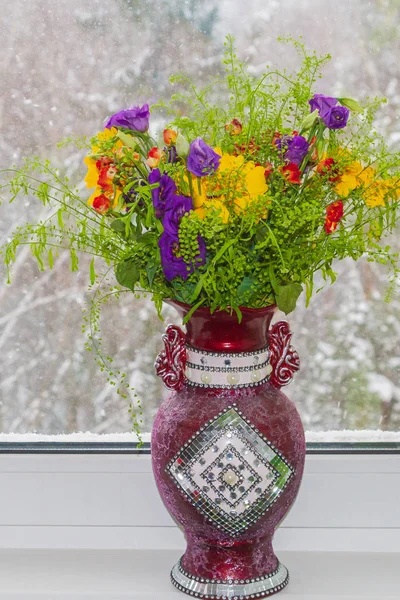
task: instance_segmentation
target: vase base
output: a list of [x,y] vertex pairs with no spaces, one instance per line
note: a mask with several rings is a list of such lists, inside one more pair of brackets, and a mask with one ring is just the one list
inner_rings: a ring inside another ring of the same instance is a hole
[[206,600],[242,600],[264,598],[268,597],[282,590],[289,583],[289,574],[287,568],[279,562],[275,571],[266,575],[252,579],[234,581],[212,580],[194,576],[186,572],[182,567],[180,560],[174,567],[171,572],[171,580],[174,586],[183,592],[194,597]]

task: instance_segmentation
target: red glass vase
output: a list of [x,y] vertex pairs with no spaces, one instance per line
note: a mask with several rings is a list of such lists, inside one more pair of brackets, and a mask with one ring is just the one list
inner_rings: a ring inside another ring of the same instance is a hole
[[[236,315],[223,311],[211,312],[204,308],[197,309],[186,324],[186,333],[176,326],[169,326],[163,336],[165,347],[157,359],[156,369],[171,392],[160,407],[155,420],[152,437],[152,457],[154,474],[160,495],[169,512],[184,529],[187,542],[186,552],[171,573],[172,582],[181,591],[198,598],[215,599],[264,598],[283,589],[288,582],[288,571],[275,555],[272,544],[275,529],[288,512],[296,497],[302,478],[305,455],[305,441],[302,423],[294,404],[280,391],[280,387],[290,382],[294,373],[299,367],[299,358],[291,343],[291,335],[286,321],[270,326],[276,306],[261,309],[242,309],[242,320],[239,325]],[[191,307],[171,301],[183,318]]]

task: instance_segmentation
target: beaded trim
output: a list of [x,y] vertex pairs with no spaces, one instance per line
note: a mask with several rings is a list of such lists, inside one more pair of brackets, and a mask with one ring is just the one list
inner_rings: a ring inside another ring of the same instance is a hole
[[289,574],[287,568],[279,562],[275,571],[264,576],[251,579],[241,580],[212,580],[191,575],[183,569],[180,559],[171,572],[171,580],[174,586],[183,592],[189,595],[207,600],[245,600],[265,597],[281,590],[289,583]]
[[257,351],[242,353],[218,353],[202,351],[186,345],[187,359],[185,373],[185,378],[188,385],[210,388],[235,388],[259,386],[269,380],[272,369],[270,362],[270,352],[267,347]]

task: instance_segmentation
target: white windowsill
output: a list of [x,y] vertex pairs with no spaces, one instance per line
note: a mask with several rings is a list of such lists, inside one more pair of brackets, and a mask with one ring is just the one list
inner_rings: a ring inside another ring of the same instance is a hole
[[[84,551],[2,550],[0,554],[0,600],[139,600],[177,600],[189,597],[175,590],[169,580],[170,569],[179,557],[180,553],[176,551]],[[291,577],[288,587],[275,598],[302,600],[398,600],[400,587],[399,554],[318,553],[308,552],[301,553],[281,552],[279,557],[289,569]]]

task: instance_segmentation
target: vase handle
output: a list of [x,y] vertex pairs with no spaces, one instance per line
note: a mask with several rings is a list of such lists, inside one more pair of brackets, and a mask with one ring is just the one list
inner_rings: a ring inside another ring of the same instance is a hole
[[156,375],[160,376],[166,388],[173,390],[178,391],[183,387],[185,379],[185,369],[187,357],[185,342],[185,334],[178,326],[172,325],[168,325],[165,332],[162,336],[164,344],[164,349],[158,355],[155,364]]
[[273,325],[268,334],[269,338],[270,362],[272,369],[270,380],[271,384],[278,389],[288,384],[292,381],[294,373],[298,371],[300,367],[300,361],[298,353],[291,344],[292,333],[289,328],[289,324],[285,321],[279,321]]

